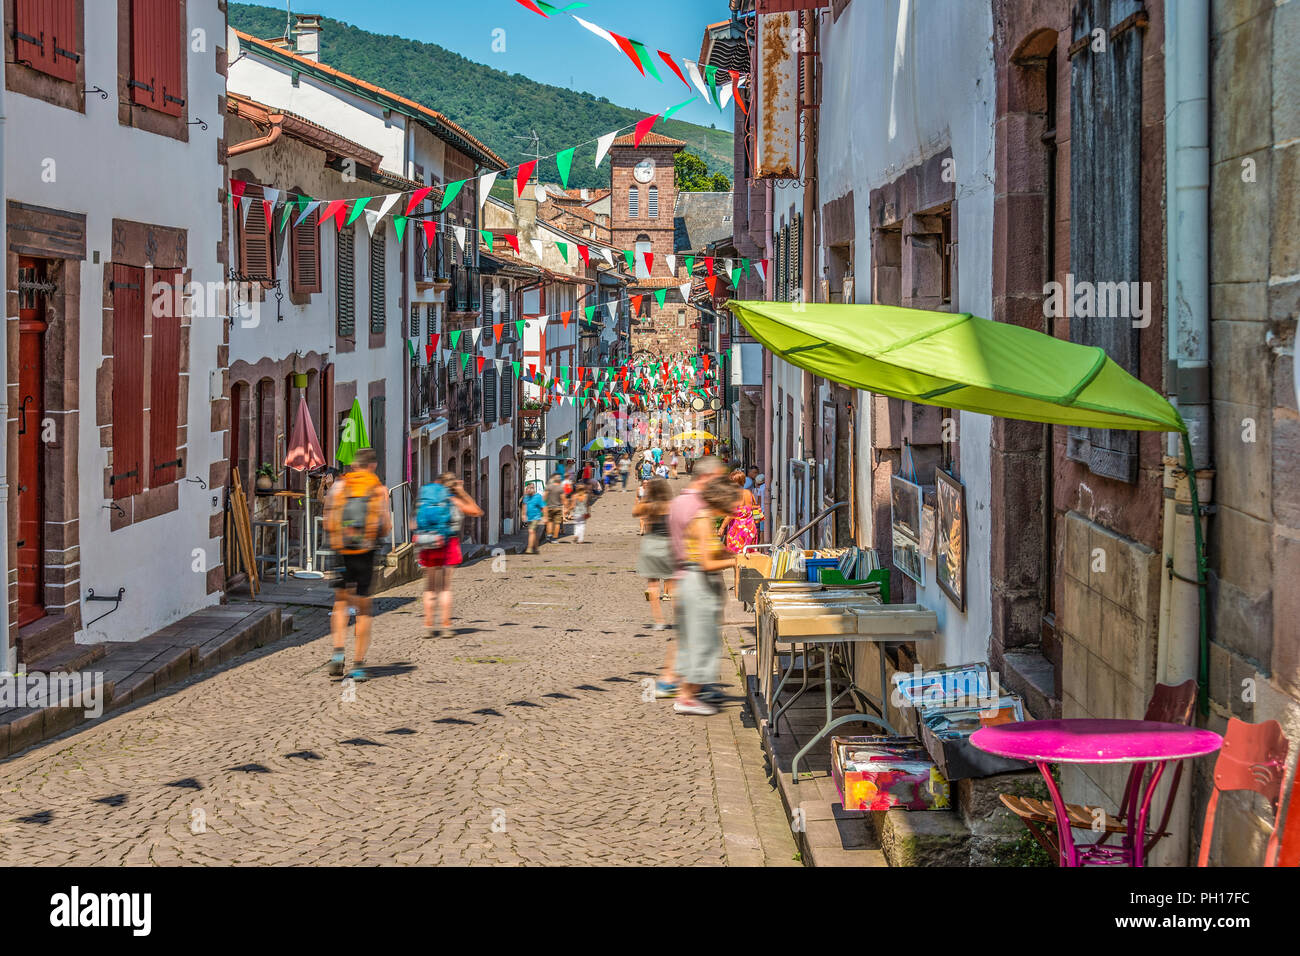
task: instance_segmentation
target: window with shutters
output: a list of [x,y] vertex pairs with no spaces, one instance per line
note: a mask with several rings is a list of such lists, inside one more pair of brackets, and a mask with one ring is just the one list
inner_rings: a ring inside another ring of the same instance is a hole
[[112,459],[110,478],[111,495],[113,499],[128,497],[145,489],[143,480],[145,319],[145,269],[115,263],[112,275],[113,324]]
[[381,481],[385,481],[386,463],[386,439],[385,396],[375,396],[370,399],[370,431],[369,438],[378,460],[377,464],[376,473]]
[[503,419],[509,421],[512,416],[515,398],[515,393],[513,369],[507,366],[503,368],[500,377],[500,403]]
[[342,338],[354,339],[356,322],[355,301],[355,230],[350,227],[338,232],[337,279],[337,335]]
[[369,274],[370,290],[369,314],[370,318],[370,333],[381,336],[385,331],[386,297],[386,235],[383,225],[377,227],[370,240]]
[[[241,209],[236,217],[239,252],[239,270],[245,280],[258,281],[268,285],[275,281],[275,244],[271,225],[265,212],[263,187],[255,183],[247,183],[241,202]],[[244,203],[248,206],[246,216],[243,209]]]
[[[1097,288],[1104,283],[1128,283],[1140,281],[1140,177],[1142,126],[1142,28],[1127,28],[1111,33],[1143,10],[1138,0],[1081,0],[1074,5],[1071,56],[1071,116],[1070,209],[1070,268],[1076,287],[1087,281]],[[1133,483],[1137,478],[1139,433],[1125,430],[1091,429],[1070,426],[1067,437],[1067,456],[1086,465],[1095,474]],[[1138,333],[1129,315],[1112,315],[1104,317],[1075,317],[1068,323],[1071,342],[1103,348],[1112,360],[1135,376],[1139,374]],[[1089,41],[1094,30],[1105,30],[1108,40],[1099,51]]]
[[628,218],[637,218],[639,214],[639,187],[633,186],[629,188],[628,201]]
[[152,331],[150,343],[149,459],[148,473],[143,476],[149,488],[159,487],[176,481],[182,461],[178,448],[178,430],[181,330],[181,308],[176,295],[182,284],[180,270],[156,270],[152,271]]
[[804,301],[802,282],[802,253],[803,249],[802,234],[802,214],[798,214],[793,217],[791,225],[791,233],[787,249],[788,255],[787,269],[790,301]]
[[498,418],[498,404],[497,377],[495,369],[490,362],[485,364],[482,378],[484,423],[489,424],[495,423]]
[[181,20],[181,5],[175,0],[130,0],[131,73],[128,83],[133,104],[173,116],[181,116],[185,105],[185,54],[188,48],[185,25]]
[[292,226],[290,236],[291,287],[293,292],[307,294],[319,293],[321,289],[320,264],[319,207],[310,212],[299,224]]
[[657,186],[652,185],[648,187],[647,208],[647,214],[648,218],[658,218],[658,190]]
[[78,15],[78,0],[16,0],[14,8],[14,20],[11,31],[15,42],[15,55],[17,60],[41,72],[63,80],[75,81],[82,50],[82,27]]

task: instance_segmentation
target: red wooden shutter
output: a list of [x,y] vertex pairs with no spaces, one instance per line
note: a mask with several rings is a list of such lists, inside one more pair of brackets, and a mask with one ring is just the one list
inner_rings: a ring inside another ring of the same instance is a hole
[[180,6],[177,0],[131,0],[131,77],[129,82],[132,102],[175,116],[180,116],[184,107],[183,82],[184,60],[187,40],[180,18]]
[[144,348],[144,268],[115,264],[113,268],[113,301],[114,305],[112,415],[113,457],[110,472],[111,497],[117,499],[142,491]]
[[149,487],[161,487],[176,480],[179,464],[178,431],[181,321],[177,290],[182,274],[179,270],[155,270],[153,272],[151,363],[150,430],[150,468],[147,477]]
[[[317,293],[321,291],[319,232],[319,207],[311,212],[299,225],[292,228],[290,239],[291,250],[292,288],[295,293]],[[291,215],[297,215],[296,208]]]
[[81,54],[76,14],[77,10],[76,0],[16,0],[13,32],[16,40],[16,58],[45,73],[66,80],[76,80],[76,66]]
[[[236,211],[240,244],[239,254],[240,271],[246,279],[270,282],[274,280],[275,248],[274,238],[267,221],[262,203],[264,195],[262,185],[250,183],[246,185],[239,209]],[[244,201],[251,203],[245,218],[242,208]]]

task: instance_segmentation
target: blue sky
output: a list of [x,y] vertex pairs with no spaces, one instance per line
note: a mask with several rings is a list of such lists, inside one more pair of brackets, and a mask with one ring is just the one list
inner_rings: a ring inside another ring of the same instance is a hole
[[[375,32],[435,43],[481,63],[542,82],[605,96],[615,104],[654,113],[690,97],[691,92],[659,62],[663,83],[641,76],[627,57],[564,13],[545,19],[510,0],[292,0],[296,12],[318,13]],[[587,7],[571,11],[588,21],[674,55],[674,59],[698,59],[704,26],[729,18],[727,0],[588,0]],[[723,113],[701,101],[676,114],[675,118],[729,129],[732,122],[730,103]],[[506,52],[493,52],[493,30],[504,29]],[[267,6],[283,6],[285,0],[259,0]],[[563,6],[566,0],[548,0],[555,6]]]

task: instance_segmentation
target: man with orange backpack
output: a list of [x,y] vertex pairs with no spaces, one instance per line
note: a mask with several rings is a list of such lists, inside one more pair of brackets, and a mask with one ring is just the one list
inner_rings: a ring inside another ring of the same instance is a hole
[[356,681],[366,681],[365,659],[370,641],[371,623],[371,595],[373,587],[377,547],[392,528],[388,491],[376,475],[377,457],[372,448],[358,449],[351,469],[332,485],[325,507],[325,522],[333,550],[341,557],[342,567],[335,585],[335,599],[332,620],[333,654],[329,663],[329,674],[336,677],[344,674],[345,646],[349,604],[356,608],[356,638],[353,667],[347,676]]

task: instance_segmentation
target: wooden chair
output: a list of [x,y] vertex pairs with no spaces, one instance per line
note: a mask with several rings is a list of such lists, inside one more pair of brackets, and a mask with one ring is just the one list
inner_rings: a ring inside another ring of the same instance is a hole
[[[1060,858],[1055,810],[1051,801],[1003,793],[999,795],[1001,802],[1024,823],[1029,831],[1054,859]],[[1179,685],[1157,684],[1145,714],[1145,720],[1186,725],[1190,723],[1196,699],[1197,683],[1193,678]],[[1104,832],[1096,844],[1104,845],[1113,834],[1127,832],[1123,809],[1115,814],[1103,811],[1098,819],[1094,814],[1094,809],[1078,804],[1067,804],[1066,809],[1072,828]],[[1168,834],[1165,829],[1171,816],[1183,769],[1183,761],[1179,761],[1175,769],[1170,789],[1159,824],[1148,831],[1145,852],[1149,854],[1158,841]],[[1139,775],[1136,765],[1129,775],[1121,807],[1128,806],[1133,789],[1142,785],[1145,774]]]
[[1278,722],[1271,720],[1254,725],[1230,717],[1213,772],[1214,785],[1207,805],[1197,866],[1207,866],[1213,836],[1216,811],[1220,793],[1230,791],[1250,791],[1265,797],[1274,808],[1275,824],[1265,852],[1266,865],[1276,858],[1279,837],[1281,792],[1285,776],[1289,744]]

